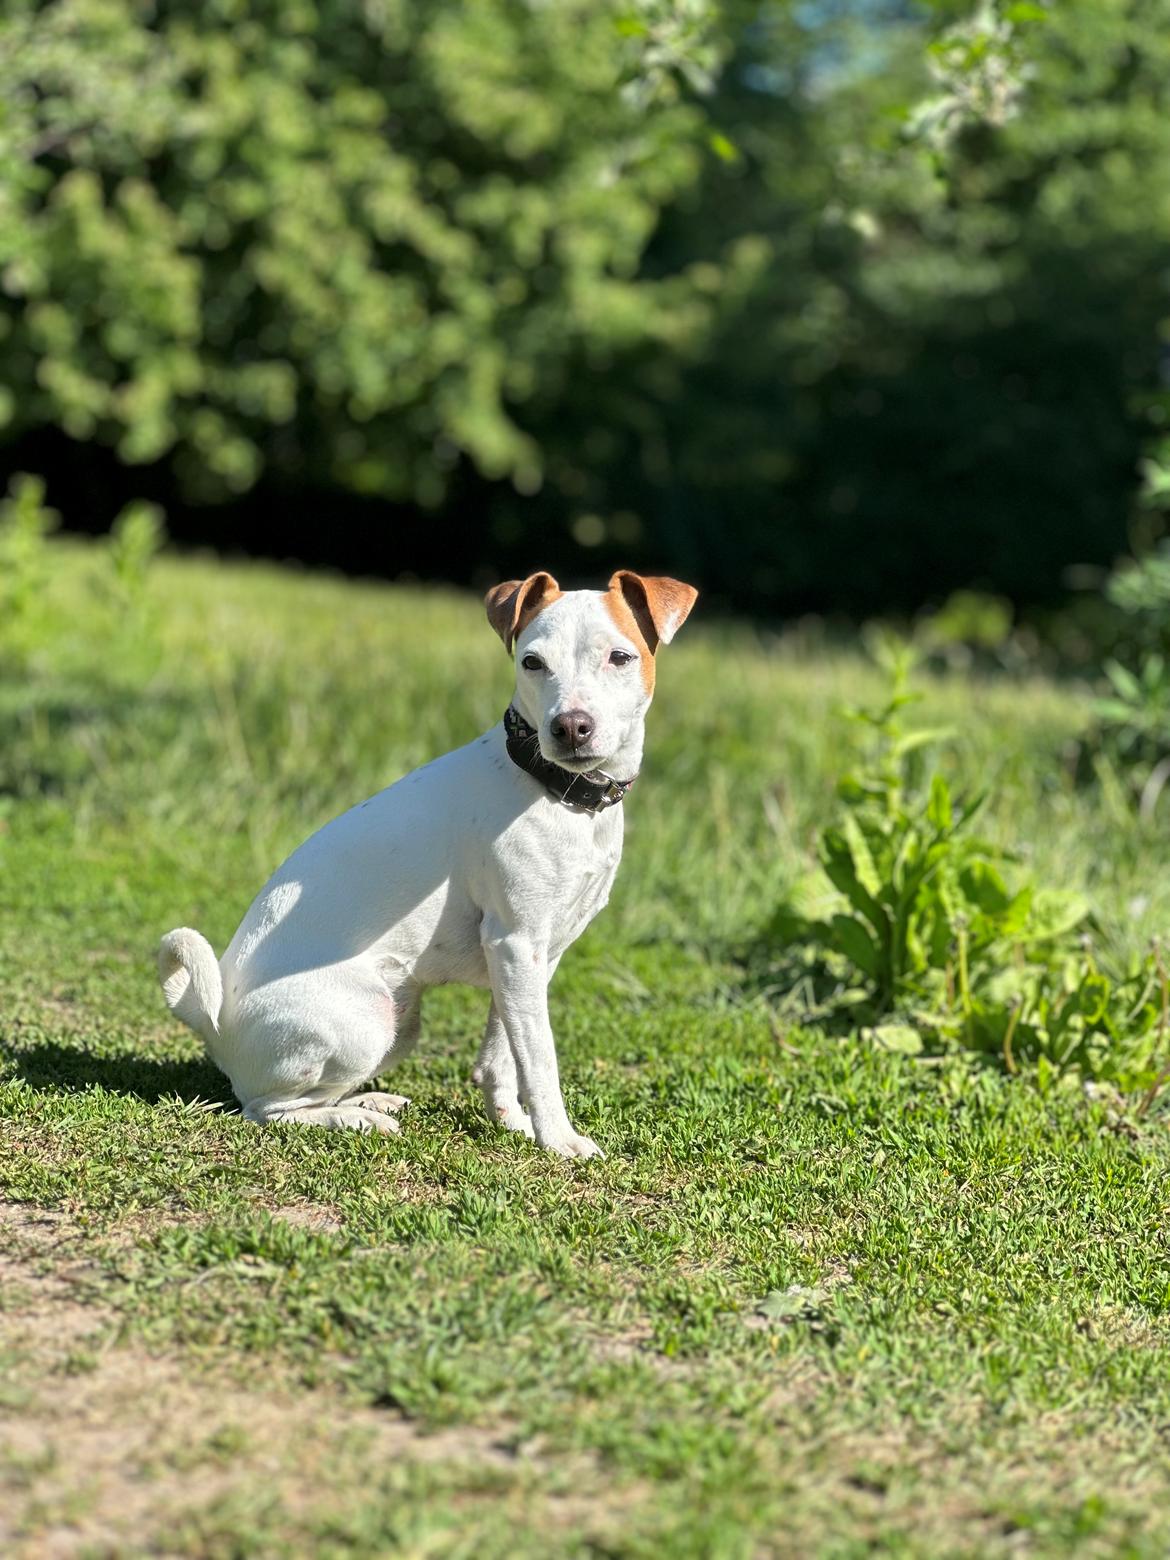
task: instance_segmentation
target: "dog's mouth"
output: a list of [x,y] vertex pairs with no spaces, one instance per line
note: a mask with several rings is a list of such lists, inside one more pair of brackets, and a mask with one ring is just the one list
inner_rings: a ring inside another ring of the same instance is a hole
[[542,752],[549,761],[574,774],[584,774],[596,768],[605,768],[606,755],[598,751],[588,751],[580,748],[562,751],[558,748],[551,752],[545,751],[542,744]]

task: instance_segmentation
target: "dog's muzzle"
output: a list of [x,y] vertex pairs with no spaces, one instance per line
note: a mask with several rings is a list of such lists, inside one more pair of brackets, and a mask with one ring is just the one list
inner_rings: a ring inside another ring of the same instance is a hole
[[[545,787],[555,801],[570,807],[594,813],[621,803],[637,779],[636,775],[625,780],[620,780],[599,769],[578,773],[567,770],[545,758],[541,752],[538,733],[511,704],[504,714],[507,751],[513,762]],[[562,719],[574,717],[582,712],[568,712]]]

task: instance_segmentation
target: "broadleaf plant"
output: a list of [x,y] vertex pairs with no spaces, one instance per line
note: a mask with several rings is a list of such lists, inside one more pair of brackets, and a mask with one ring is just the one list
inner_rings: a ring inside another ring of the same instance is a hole
[[1167,980],[1157,951],[1112,973],[1102,968],[1093,950],[1094,921],[1084,896],[1037,885],[1011,852],[976,834],[974,826],[988,793],[955,794],[943,770],[926,763],[926,754],[947,732],[903,729],[914,657],[909,647],[887,644],[879,651],[891,675],[890,695],[879,708],[844,712],[871,735],[867,753],[836,787],[840,813],[816,840],[816,868],[798,883],[772,919],[771,939],[803,944],[835,979],[836,1002],[903,1051],[953,1045],[999,1054],[1010,1071],[1028,1059],[1055,1068],[1077,1067],[1086,1075],[1145,1080],[1166,1031]]

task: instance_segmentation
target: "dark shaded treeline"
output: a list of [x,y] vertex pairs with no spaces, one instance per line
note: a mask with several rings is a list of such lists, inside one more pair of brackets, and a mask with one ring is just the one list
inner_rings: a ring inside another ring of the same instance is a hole
[[[681,454],[667,482],[648,476],[626,431],[611,431],[612,452],[594,471],[597,518],[581,523],[581,509],[550,486],[527,498],[460,461],[441,507],[431,509],[268,476],[246,495],[219,504],[193,504],[167,462],[128,468],[100,445],[76,443],[49,429],[3,451],[3,469],[44,472],[50,501],[73,530],[102,533],[127,501],[143,496],[163,506],[174,542],[394,579],[402,576],[476,586],[546,567],[563,579],[590,580],[619,565],[674,573],[702,583],[711,599],[727,609],[767,618],[809,612],[867,614],[915,610],[971,586],[1007,596],[1023,607],[1052,605],[1063,597],[1070,566],[1110,564],[1128,545],[1145,419],[1126,399],[1144,343],[1118,331],[1107,278],[1079,275],[1054,260],[1053,306],[1046,316],[995,327],[976,321],[964,331],[950,325],[913,346],[910,371],[891,376],[844,370],[794,414],[784,385],[738,381],[733,350],[709,370],[697,369],[688,391],[662,418]],[[754,475],[748,450],[737,470],[736,439],[747,442],[768,422],[798,422],[796,470],[767,490]],[[726,458],[694,473],[695,445],[727,436]],[[693,427],[710,403],[716,428]]]

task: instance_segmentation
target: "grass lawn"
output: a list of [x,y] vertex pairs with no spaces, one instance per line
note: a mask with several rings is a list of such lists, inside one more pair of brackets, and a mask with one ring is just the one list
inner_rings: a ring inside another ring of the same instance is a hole
[[[94,548],[55,543],[50,587],[0,685],[0,1552],[13,1556],[85,1554],[520,1556],[1165,1555],[1170,1548],[1170,1273],[1167,1115],[1159,1098],[1144,1116],[1087,1098],[1078,1078],[1009,1077],[985,1060],[911,1058],[794,1022],[755,945],[774,903],[803,867],[853,738],[832,711],[880,686],[860,655],[704,623],[702,609],[662,657],[643,780],[629,801],[625,859],[611,906],[565,959],[551,993],[570,1116],[608,1151],[605,1161],[562,1163],[488,1123],[469,1079],[487,998],[458,988],[431,994],[421,1049],[390,1085],[413,1098],[399,1138],[244,1124],[193,1037],[166,1013],[153,971],[157,936],[177,923],[198,926],[221,952],[255,891],[292,846],[336,812],[494,722],[507,704],[511,669],[472,598],[190,560],[162,560],[138,605],[112,594]],[[1170,841],[1107,790],[1074,787],[1066,749],[1084,722],[1085,690],[1033,679],[927,681],[923,718],[955,721],[954,784],[995,786],[984,833],[1025,848],[1042,882],[1086,890],[1122,948],[1170,926]]]

